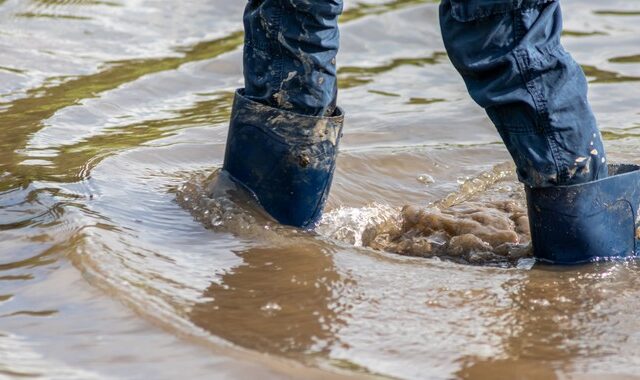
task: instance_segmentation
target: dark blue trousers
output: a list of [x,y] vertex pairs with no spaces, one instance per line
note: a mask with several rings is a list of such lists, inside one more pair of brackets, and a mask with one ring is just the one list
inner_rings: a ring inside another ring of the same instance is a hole
[[[531,187],[545,187],[583,183],[607,177],[606,157],[601,137],[587,99],[587,84],[583,71],[561,45],[562,18],[559,1],[555,0],[442,0],[440,7],[440,21],[444,42],[451,61],[464,80],[471,96],[486,112],[495,125],[516,164],[520,180]],[[270,107],[310,116],[324,116],[333,114],[337,100],[336,56],[339,45],[338,17],[342,10],[342,0],[249,0],[244,17],[245,30],[244,71],[246,97]]]

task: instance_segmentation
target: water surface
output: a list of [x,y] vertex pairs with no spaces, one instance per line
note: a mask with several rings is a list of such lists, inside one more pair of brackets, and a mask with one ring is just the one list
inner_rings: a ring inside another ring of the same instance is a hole
[[[498,180],[482,181],[510,159],[488,119],[471,101],[441,46],[436,2],[415,0],[348,1],[342,24],[342,50],[339,57],[340,100],[347,113],[342,150],[325,218],[316,235],[278,226],[253,209],[250,201],[227,186],[215,204],[203,202],[208,176],[221,166],[233,90],[241,85],[242,2],[215,0],[170,1],[0,0],[0,223],[0,377],[89,378],[290,378],[371,377],[466,379],[635,378],[640,371],[640,321],[634,317],[640,304],[640,267],[633,261],[564,268],[533,266],[529,259],[472,261],[438,255],[406,256],[367,247],[367,231],[396,218],[404,205],[422,209],[447,202],[485,205],[498,200],[521,202],[521,190],[507,169]],[[640,147],[640,6],[633,0],[564,0],[565,45],[583,67],[590,81],[590,94],[612,161],[640,162],[636,153]]]

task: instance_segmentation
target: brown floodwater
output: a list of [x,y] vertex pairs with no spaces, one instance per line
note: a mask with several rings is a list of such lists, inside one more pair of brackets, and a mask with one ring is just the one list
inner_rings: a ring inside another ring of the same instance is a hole
[[[0,356],[0,378],[95,379],[124,378],[260,378],[553,379],[632,379],[640,375],[640,267],[636,261],[608,262],[572,267],[539,266],[531,259],[521,186],[515,181],[507,152],[485,114],[472,103],[443,50],[434,0],[346,0],[339,60],[340,102],[347,112],[343,143],[333,188],[322,223],[314,234],[276,225],[220,173],[233,90],[241,85],[242,0],[0,0]],[[590,81],[590,96],[612,161],[640,162],[640,4],[634,0],[564,0],[566,47],[582,65]]]

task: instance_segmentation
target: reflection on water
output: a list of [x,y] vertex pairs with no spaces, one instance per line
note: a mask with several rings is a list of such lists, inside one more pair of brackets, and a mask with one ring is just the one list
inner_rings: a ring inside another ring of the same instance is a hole
[[352,87],[365,85],[371,83],[379,75],[405,65],[421,67],[425,65],[433,65],[445,62],[447,55],[443,52],[434,52],[431,57],[413,58],[401,58],[395,59],[388,63],[382,65],[371,67],[363,67],[343,66],[338,69],[339,88],[346,89]]
[[[545,268],[530,273],[526,281],[512,286],[510,294],[514,307],[509,317],[511,321],[510,334],[504,341],[505,356],[481,360],[471,357],[462,359],[463,367],[458,375],[464,379],[487,378],[492,374],[499,373],[499,378],[514,378],[524,374],[525,378],[562,378],[559,374],[591,367],[594,378],[617,378],[615,374],[625,373],[625,367],[636,363],[635,359],[617,361],[615,354],[626,347],[630,348],[629,335],[620,331],[618,323],[628,317],[616,314],[621,308],[612,301],[612,294],[624,293],[632,276],[637,276],[637,263],[629,263],[621,266],[602,264],[581,267],[573,270]],[[611,372],[588,361],[615,361],[618,367]],[[637,325],[636,321],[630,320],[623,325]],[[588,335],[593,339],[584,339]]]
[[640,54],[637,55],[627,56],[626,56],[610,58],[608,61],[614,63],[640,63]]
[[222,275],[219,283],[213,283],[202,295],[204,302],[194,305],[189,317],[193,323],[223,338],[240,345],[261,351],[295,356],[304,359],[303,354],[326,353],[329,347],[336,343],[335,333],[340,323],[339,314],[347,310],[348,305],[341,304],[341,290],[349,285],[335,271],[330,253],[325,252],[321,245],[312,243],[304,246],[257,248],[237,253],[244,263]]
[[631,82],[640,81],[640,76],[629,76],[620,74],[616,72],[599,69],[597,67],[589,65],[583,65],[582,67],[584,72],[592,83],[606,83],[627,82]]
[[[399,378],[467,379],[632,378],[640,372],[640,361],[634,353],[640,343],[640,322],[635,317],[640,291],[637,262],[624,262],[565,268],[534,266],[528,252],[524,203],[504,149],[491,123],[469,98],[440,41],[436,0],[346,1],[339,66],[342,105],[348,110],[341,156],[324,219],[315,234],[277,225],[258,208],[252,198],[212,171],[221,165],[233,90],[241,84],[241,16],[244,3],[218,0],[171,1],[67,0],[0,0],[0,129],[0,376],[42,376],[50,378],[211,378],[315,378],[383,376]],[[613,161],[636,161],[639,145],[640,11],[632,0],[596,1],[565,0],[565,44],[589,77],[591,98]]]

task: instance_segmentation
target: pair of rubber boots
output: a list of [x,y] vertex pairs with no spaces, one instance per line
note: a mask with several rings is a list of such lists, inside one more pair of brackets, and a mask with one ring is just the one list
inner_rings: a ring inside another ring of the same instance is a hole
[[[343,111],[338,107],[331,117],[312,117],[270,107],[250,100],[239,89],[234,100],[223,168],[237,182],[251,192],[266,211],[280,223],[307,229],[313,228],[319,219],[331,185],[343,122]],[[638,219],[638,207],[640,203],[640,167],[633,165],[611,165],[609,169],[610,177],[579,185],[544,188],[526,188],[527,199],[534,255],[539,260],[555,264],[576,264],[611,258],[631,257],[636,255]]]

